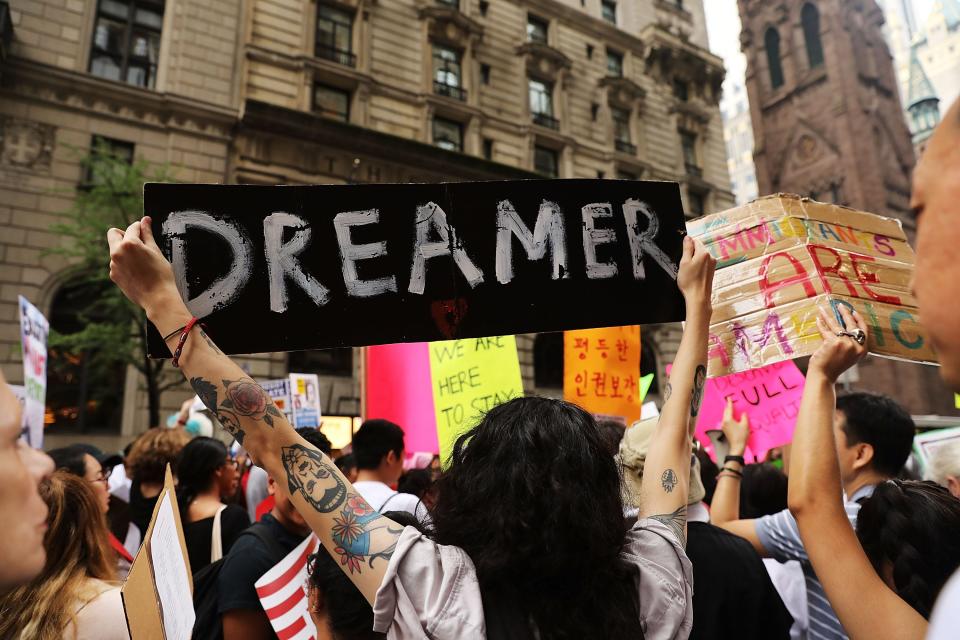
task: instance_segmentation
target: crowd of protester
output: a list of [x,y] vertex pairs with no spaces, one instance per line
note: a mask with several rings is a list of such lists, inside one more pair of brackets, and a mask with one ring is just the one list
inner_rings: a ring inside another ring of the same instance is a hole
[[[836,395],[837,379],[867,353],[856,333],[870,331],[863,318],[843,307],[816,319],[824,343],[810,359],[792,444],[757,464],[743,459],[751,424],[728,405],[714,462],[692,436],[701,399],[715,262],[700,243],[686,238],[677,283],[686,300],[687,320],[658,418],[629,426],[597,419],[571,403],[535,397],[517,398],[491,409],[474,428],[457,439],[446,468],[407,469],[403,427],[382,419],[369,419],[356,431],[348,451],[335,451],[319,429],[293,429],[240,370],[190,318],[146,219],[108,232],[112,279],[164,334],[184,344],[178,364],[224,430],[211,437],[189,427],[188,403],[166,426],[148,429],[121,453],[109,454],[81,443],[41,453],[22,444],[18,403],[0,377],[0,517],[7,526],[0,544],[0,639],[108,639],[129,637],[120,587],[139,549],[171,469],[194,589],[197,618],[194,637],[242,640],[276,637],[253,584],[313,533],[321,542],[309,560],[308,610],[321,638],[648,638],[932,639],[954,638],[960,613],[960,532],[960,445],[943,446],[930,458],[926,480],[902,480],[916,431],[911,417],[894,399],[866,392]],[[918,218],[917,299],[949,385],[960,389],[960,269],[951,257],[960,235],[960,102],[941,123],[915,173],[913,205]],[[227,412],[217,400],[234,392],[232,379],[266,402]]]

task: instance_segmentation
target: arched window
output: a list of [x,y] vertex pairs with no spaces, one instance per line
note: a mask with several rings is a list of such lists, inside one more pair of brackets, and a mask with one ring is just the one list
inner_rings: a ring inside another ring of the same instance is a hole
[[820,34],[820,17],[817,8],[811,3],[806,3],[802,9],[801,14],[801,19],[808,58],[808,62],[811,69],[822,66],[824,62],[824,56]]
[[534,383],[537,388],[544,389],[563,389],[563,365],[564,353],[563,332],[555,333],[540,333],[535,337],[534,346]]
[[784,84],[784,78],[780,54],[780,37],[778,32],[775,27],[770,27],[766,32],[764,39],[770,77],[771,87],[776,90]]
[[46,433],[119,433],[122,415],[124,384],[127,362],[124,355],[103,347],[103,333],[110,331],[111,321],[117,316],[117,309],[110,307],[108,292],[103,290],[111,284],[80,278],[66,282],[56,293],[50,308],[51,341],[48,357],[48,382],[46,394]]

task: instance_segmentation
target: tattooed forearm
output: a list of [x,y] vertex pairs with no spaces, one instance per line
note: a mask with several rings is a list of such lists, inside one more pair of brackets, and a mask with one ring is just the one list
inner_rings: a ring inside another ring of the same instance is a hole
[[672,393],[672,384],[668,381],[665,386],[664,393],[664,397],[663,402],[665,403],[671,397]]
[[677,474],[672,469],[668,468],[663,473],[661,477],[661,485],[665,492],[670,493],[674,490],[678,482]]
[[362,572],[364,560],[372,569],[374,560],[379,559],[389,560],[393,553],[402,528],[382,516],[376,511],[359,495],[351,494],[339,514],[334,517],[334,524],[332,528],[332,537],[336,546],[334,552],[340,557],[340,564],[347,568],[351,574]]
[[692,392],[690,409],[691,417],[697,417],[701,407],[702,402],[707,371],[705,366],[701,364],[697,366],[694,377],[694,383]]
[[687,518],[687,506],[683,505],[670,514],[663,514],[650,516],[651,519],[656,520],[669,527],[673,532],[682,546],[686,545],[685,530]]
[[223,355],[223,353],[206,333],[203,329],[200,329],[200,335],[206,344],[218,355]]
[[[206,407],[211,410],[226,430],[231,433],[242,445],[245,435],[242,420],[248,419],[254,422],[262,422],[273,428],[275,419],[282,418],[282,414],[265,391],[256,383],[248,378],[233,381],[224,379],[221,387],[201,377],[192,377],[189,382]],[[221,392],[224,398],[220,402]]]
[[282,463],[287,474],[290,493],[300,493],[313,508],[322,513],[330,513],[341,507],[347,496],[347,487],[332,463],[327,460],[320,451],[298,444],[282,447]]

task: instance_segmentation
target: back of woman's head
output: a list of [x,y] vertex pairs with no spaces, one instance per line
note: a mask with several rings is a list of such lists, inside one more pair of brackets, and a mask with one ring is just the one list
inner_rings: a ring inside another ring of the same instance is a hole
[[771,515],[787,509],[787,500],[788,480],[783,471],[769,462],[757,464],[751,464],[744,467],[740,490],[740,519],[755,519],[767,515]]
[[227,462],[228,454],[227,447],[220,441],[213,438],[201,436],[193,439],[182,449],[176,461],[176,474],[178,482],[177,495],[181,509],[186,509],[198,494],[210,488],[214,481],[214,473]]
[[0,596],[0,638],[60,639],[80,603],[97,595],[89,589],[89,579],[115,580],[115,558],[109,546],[107,524],[98,499],[87,481],[65,470],[58,470],[39,485],[39,493],[49,509],[44,544],[47,558],[43,572],[29,584]]
[[479,425],[456,440],[449,469],[438,479],[436,504],[432,516],[435,537],[438,543],[455,545],[465,550],[475,565],[484,596],[485,611],[507,608],[521,624],[529,620],[543,638],[599,636],[616,637],[629,628],[635,635],[638,622],[635,590],[618,558],[626,537],[621,494],[621,477],[592,416],[574,405],[556,400],[528,397],[509,401],[490,410]]
[[144,483],[163,483],[165,478],[165,470],[168,463],[173,467],[178,455],[185,445],[190,442],[190,436],[181,428],[155,428],[147,430],[134,442],[126,459],[126,464],[130,471],[130,476],[134,481]]
[[872,496],[862,503],[857,522],[857,535],[865,552],[879,575],[883,577],[892,576],[893,586],[898,595],[927,619],[942,585],[960,564],[960,502],[944,488],[932,482],[890,480],[878,485]]

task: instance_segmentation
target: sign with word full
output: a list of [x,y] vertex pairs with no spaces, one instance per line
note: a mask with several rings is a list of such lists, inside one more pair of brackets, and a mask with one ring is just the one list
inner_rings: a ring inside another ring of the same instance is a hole
[[18,296],[24,378],[25,398],[22,423],[23,435],[30,446],[41,449],[44,435],[45,399],[47,380],[47,340],[49,332],[49,323],[40,311],[23,296]]
[[449,461],[456,439],[471,428],[477,425],[487,411],[504,402],[524,395],[515,337],[511,335],[435,342],[429,345],[429,353],[439,453],[445,465]]
[[628,426],[641,417],[642,392],[640,381],[640,364],[641,350],[639,325],[608,328],[568,331],[564,332],[564,399],[575,404],[596,415],[623,418]]
[[817,307],[855,309],[866,321],[870,330],[868,349],[874,354],[931,363],[936,359],[931,343],[920,326],[916,301],[909,288],[915,258],[898,220],[781,193],[688,223],[689,234],[702,240],[718,262],[713,291],[713,311],[709,340],[709,376],[720,376],[812,354],[822,342],[816,323]]
[[749,420],[751,434],[748,441],[749,459],[755,456],[760,460],[764,459],[768,450],[791,442],[805,382],[804,376],[793,361],[784,361],[756,369],[707,380],[700,412],[698,416],[695,434],[711,455],[710,439],[707,432],[721,429],[723,415],[728,399],[733,402],[734,417],[738,418],[746,412]]
[[[173,266],[177,285],[192,314],[203,319],[208,332],[226,353],[266,352],[466,338],[582,328],[680,321],[684,316],[683,299],[675,283],[684,232],[679,188],[676,183],[602,180],[538,180],[472,183],[292,186],[147,184],[144,189],[144,212],[152,217],[154,236]],[[154,327],[149,328],[149,353],[153,358],[171,355]]]

